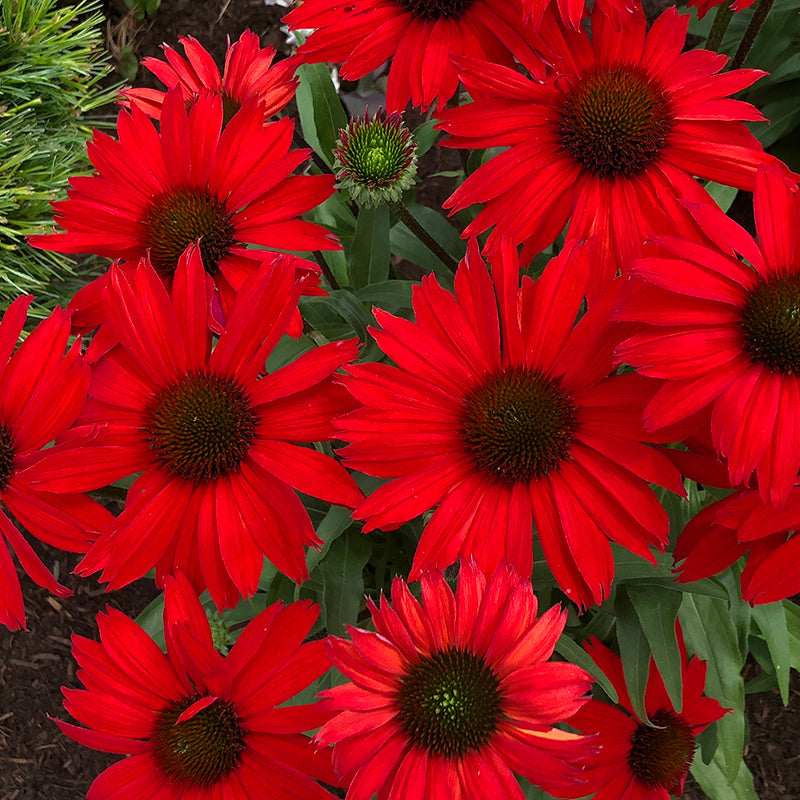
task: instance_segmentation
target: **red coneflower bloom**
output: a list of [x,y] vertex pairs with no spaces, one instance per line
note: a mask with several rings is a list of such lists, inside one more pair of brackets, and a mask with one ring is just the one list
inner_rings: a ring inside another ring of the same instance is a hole
[[764,503],[757,491],[747,490],[739,491],[705,508],[688,523],[678,538],[674,554],[681,582],[688,582],[716,575],[746,554],[747,562],[740,579],[743,599],[752,605],[775,602],[800,593],[800,537],[796,533],[800,528],[800,484],[791,487],[785,506],[779,511]]
[[677,628],[678,642],[682,657],[682,705],[680,713],[676,711],[666,691],[662,678],[651,656],[644,701],[650,725],[639,719],[630,702],[620,658],[594,637],[584,647],[597,665],[606,675],[618,693],[620,708],[591,699],[567,722],[584,733],[597,735],[592,741],[599,747],[587,760],[582,777],[586,782],[575,797],[591,794],[594,800],[670,800],[671,795],[680,795],[695,752],[697,735],[727,712],[716,700],[704,696],[706,664],[695,656],[687,664],[685,647],[679,625]]
[[54,494],[31,485],[25,470],[37,461],[46,445],[73,423],[85,400],[90,375],[77,341],[67,349],[70,326],[70,313],[58,308],[33,331],[14,352],[33,297],[25,296],[14,300],[4,312],[0,326],[0,623],[12,629],[25,628],[24,604],[19,581],[8,547],[15,552],[24,570],[37,584],[62,597],[70,595],[70,591],[56,581],[14,523],[14,518],[38,539],[59,548],[75,552],[86,552],[98,535],[114,518],[103,507],[81,494]]
[[781,167],[762,169],[756,177],[754,207],[758,244],[739,226],[716,209],[708,208],[694,210],[716,248],[660,236],[657,243],[675,257],[639,259],[631,269],[652,283],[620,309],[619,318],[644,322],[646,328],[617,347],[619,358],[646,374],[667,380],[651,401],[645,412],[645,427],[656,428],[684,418],[711,403],[711,432],[716,452],[728,458],[730,483],[740,485],[756,471],[763,501],[778,508],[784,503],[800,469],[800,428],[797,423],[800,399],[800,199],[796,185],[789,183]]
[[529,582],[502,564],[488,581],[473,563],[464,562],[455,595],[439,571],[422,576],[422,603],[418,602],[400,577],[393,581],[390,606],[383,597],[380,607],[367,601],[377,633],[349,627],[351,641],[330,637],[327,650],[335,666],[352,682],[321,693],[320,707],[339,714],[324,725],[315,738],[323,745],[334,744],[333,765],[342,778],[350,778],[347,800],[394,800],[502,798],[520,800],[525,796],[512,772],[517,772],[555,795],[583,778],[579,767],[592,748],[590,740],[553,728],[585,703],[592,678],[578,666],[549,660],[566,621],[566,612],[554,606],[537,619],[537,601]]
[[101,536],[77,569],[84,575],[100,569],[111,589],[127,584],[155,566],[159,586],[168,572],[180,567],[200,593],[206,587],[220,608],[255,593],[265,554],[277,568],[297,582],[308,576],[303,547],[320,543],[295,489],[352,508],[364,497],[347,472],[329,456],[292,442],[316,442],[333,436],[331,417],[353,408],[347,392],[331,383],[334,371],[357,355],[357,341],[341,341],[319,347],[265,377],[258,377],[266,359],[291,319],[301,287],[295,284],[293,269],[281,263],[255,274],[244,286],[214,350],[206,323],[208,298],[198,249],[193,249],[176,272],[172,300],[152,267],[145,260],[130,274],[112,266],[106,297],[107,317],[121,345],[96,364],[89,389],[90,399],[64,445],[57,445],[31,470],[33,484],[59,491],[92,489],[142,471],[128,492],[126,507],[113,526]]
[[318,615],[309,601],[300,601],[283,608],[279,602],[265,609],[246,626],[226,658],[215,650],[207,618],[189,582],[181,575],[166,579],[164,620],[167,649],[166,655],[134,621],[112,607],[97,616],[100,642],[73,635],[73,654],[80,667],[78,676],[86,689],[63,689],[66,710],[86,728],[56,720],[62,732],[89,748],[130,756],[110,766],[95,779],[87,795],[89,800],[251,800],[256,796],[281,800],[332,800],[333,796],[316,782],[337,783],[327,751],[317,752],[303,732],[313,730],[331,716],[311,705],[279,706],[320,677],[330,667],[322,642],[302,643]]
[[[711,8],[721,5],[723,3],[728,4],[729,0],[688,0],[687,7],[696,7],[698,10],[698,18],[702,19]],[[731,7],[736,13],[750,7],[757,1],[755,0],[736,0],[731,5]]]
[[[277,250],[308,251],[338,248],[336,238],[321,226],[299,219],[300,215],[327,199],[333,192],[333,176],[291,175],[292,171],[306,160],[309,150],[291,150],[293,123],[287,118],[265,127],[257,101],[251,100],[223,129],[223,98],[203,92],[187,112],[180,89],[170,89],[164,100],[159,131],[141,109],[121,110],[117,124],[119,141],[97,130],[87,150],[97,175],[72,178],[67,200],[54,203],[55,220],[66,231],[29,238],[32,246],[68,253],[90,253],[131,262],[129,270],[147,254],[161,279],[170,282],[184,249],[199,241],[204,268],[214,279],[226,315],[245,279],[273,254],[249,245]],[[109,278],[107,273],[77,293],[70,306],[75,309],[74,324],[83,331],[103,323],[102,292]],[[304,259],[302,272],[318,280],[319,268]],[[306,292],[318,281],[307,281]]]
[[[250,99],[256,99],[265,119],[271,117],[287,105],[294,96],[297,84],[295,75],[296,59],[286,59],[274,64],[275,49],[271,47],[260,48],[259,36],[246,29],[237,42],[231,44],[229,39],[222,76],[212,57],[193,36],[182,36],[178,39],[186,54],[185,58],[169,45],[162,45],[167,62],[151,57],[143,59],[142,64],[169,88],[180,86],[188,103],[194,103],[202,93],[209,91],[222,97],[225,121],[229,121],[235,112]],[[121,93],[127,101],[133,101],[152,117],[159,119],[165,93],[154,89],[132,88]]]
[[689,211],[676,201],[712,202],[693,175],[751,191],[757,166],[774,161],[739,120],[759,120],[764,117],[751,105],[727,96],[750,85],[765,73],[749,69],[720,73],[728,58],[702,49],[682,52],[689,18],[673,7],[662,14],[648,31],[640,4],[632,11],[606,16],[597,4],[591,15],[592,38],[583,30],[566,30],[546,17],[540,34],[547,42],[554,64],[545,83],[537,83],[506,67],[459,58],[460,76],[475,102],[439,112],[440,128],[453,135],[444,145],[463,148],[508,147],[470,175],[443,205],[456,211],[477,203],[486,204],[462,235],[476,235],[494,226],[486,244],[490,253],[506,234],[516,243],[526,242],[526,258],[549,246],[569,223],[567,237],[578,242],[593,237],[597,246],[587,295],[593,300],[628,260],[641,254],[642,244],[653,232],[695,238],[700,234]]
[[450,55],[469,55],[512,67],[517,59],[538,78],[544,78],[544,64],[538,52],[539,40],[526,35],[521,0],[362,0],[333,5],[327,0],[306,0],[283,19],[291,29],[316,29],[298,50],[298,55],[308,62],[328,61],[341,64],[340,77],[355,80],[377,68],[391,58],[387,88],[387,112],[404,112],[409,102],[424,111],[435,102],[440,110],[454,96],[460,81]]
[[611,377],[614,345],[625,333],[607,318],[618,299],[612,292],[575,325],[585,288],[576,268],[586,256],[585,249],[566,250],[549,264],[537,284],[525,277],[518,297],[518,253],[506,241],[493,264],[493,282],[473,239],[455,277],[455,296],[441,288],[433,276],[427,276],[413,294],[416,323],[375,310],[381,329],[371,331],[379,345],[396,366],[374,363],[349,367],[342,381],[363,407],[335,421],[339,438],[352,443],[340,450],[350,468],[391,480],[372,493],[353,513],[365,523],[364,530],[393,528],[439,505],[423,532],[413,562],[411,578],[431,567],[444,568],[461,557],[473,557],[487,574],[504,558],[526,577],[532,571],[532,520],[554,575],[568,596],[583,607],[603,601],[612,582],[613,562],[608,537],[651,561],[650,545],[663,550],[669,533],[666,513],[645,481],[655,482],[683,494],[679,474],[663,455],[648,447],[639,416],[655,387],[634,374]]
[[[550,6],[557,6],[560,18],[564,24],[575,30],[579,30],[583,16],[586,12],[586,0],[523,0],[523,7],[525,16],[535,30],[539,29],[545,10]],[[632,7],[632,0],[595,0],[595,5],[599,4],[609,11],[614,12],[628,10]]]

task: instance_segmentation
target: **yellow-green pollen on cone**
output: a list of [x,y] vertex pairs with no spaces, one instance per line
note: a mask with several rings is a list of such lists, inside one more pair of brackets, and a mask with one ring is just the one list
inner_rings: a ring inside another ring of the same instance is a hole
[[165,775],[174,780],[196,787],[208,787],[216,783],[238,767],[241,754],[245,747],[244,733],[232,704],[218,699],[187,719],[177,722],[179,716],[201,697],[197,696],[181,699],[162,711],[157,720],[151,738],[154,758]]
[[652,725],[639,724],[632,736],[628,762],[632,772],[639,781],[649,787],[663,789],[673,794],[680,791],[693,759],[696,747],[695,740],[691,727],[683,718],[670,709],[661,709],[651,716]]
[[749,293],[742,312],[741,328],[744,336],[744,348],[751,358],[773,372],[786,375],[800,375],[800,275],[791,274],[783,276],[773,276],[766,280],[761,280]]
[[383,118],[380,109],[371,120],[367,114],[364,119],[353,119],[346,129],[341,130],[333,153],[335,157],[333,169],[337,177],[337,187],[348,191],[355,202],[366,207],[399,200],[405,190],[413,186],[416,181],[417,146],[410,132],[402,122],[400,114],[395,113]]
[[485,745],[496,732],[502,713],[502,697],[499,678],[481,656],[466,650],[453,647],[426,656],[411,666],[401,680],[397,691],[398,721],[411,742],[432,755],[449,758],[460,757]]

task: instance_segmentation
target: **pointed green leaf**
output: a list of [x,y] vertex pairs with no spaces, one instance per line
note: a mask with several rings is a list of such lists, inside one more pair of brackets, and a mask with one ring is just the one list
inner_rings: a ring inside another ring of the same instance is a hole
[[720,745],[720,764],[724,765],[728,781],[733,782],[740,768],[745,739],[744,694],[744,683],[741,672],[745,658],[740,650],[739,635],[728,603],[709,597],[685,594],[679,614],[688,651],[694,653],[707,662],[706,694],[718,700],[725,707],[731,709],[736,713],[727,714],[717,723]]
[[355,624],[364,594],[363,569],[371,555],[371,547],[366,537],[359,531],[350,531],[334,541],[330,549],[315,571],[322,585],[322,613],[324,617],[324,624],[329,634],[342,635],[347,624]]
[[778,602],[754,606],[752,610],[752,617],[758,625],[759,630],[767,645],[774,670],[775,676],[784,706],[788,705],[789,693],[790,667],[791,660],[789,636],[786,615],[783,604]]
[[680,593],[657,587],[646,587],[628,584],[627,591],[641,625],[657,667],[664,681],[665,687],[676,712],[680,713],[682,709],[682,658],[678,645],[675,629],[675,622],[681,602]]
[[650,650],[647,639],[641,625],[639,618],[624,586],[618,589],[615,600],[615,609],[617,616],[617,637],[626,685],[629,693],[633,710],[640,720],[649,722],[644,700],[649,670]]
[[349,267],[350,285],[357,290],[388,279],[391,255],[389,238],[390,218],[388,207],[381,205],[376,207],[362,207],[359,212],[354,239],[351,246]]
[[753,776],[746,764],[740,759],[736,772],[736,777],[733,781],[729,781],[726,766],[722,758],[722,748],[718,749],[710,763],[706,765],[699,757],[695,758],[690,770],[693,776],[707,796],[716,800],[759,800],[754,787]]
[[300,65],[296,72],[299,82],[296,94],[296,99],[303,135],[306,141],[325,161],[330,167],[333,163],[332,151],[339,136],[339,130],[347,126],[347,117],[326,66],[321,63]]
[[576,643],[570,636],[565,633],[558,640],[555,647],[556,651],[569,662],[581,667],[590,673],[613,703],[618,702],[618,693],[610,681],[581,646]]

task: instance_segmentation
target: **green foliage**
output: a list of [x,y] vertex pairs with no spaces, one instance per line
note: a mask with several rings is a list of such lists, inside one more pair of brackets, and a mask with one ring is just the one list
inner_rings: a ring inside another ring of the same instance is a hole
[[161,0],[125,0],[126,7],[133,12],[135,18],[140,21],[153,14],[157,11],[161,4]]
[[21,293],[37,293],[38,316],[70,294],[60,295],[49,283],[74,271],[73,262],[66,256],[32,249],[26,242],[27,235],[46,232],[52,225],[50,202],[64,197],[69,177],[87,171],[86,143],[89,133],[83,116],[114,99],[116,89],[103,89],[99,83],[109,70],[102,48],[100,3],[90,0],[60,9],[54,0],[0,0],[0,212],[0,303],[3,307]]

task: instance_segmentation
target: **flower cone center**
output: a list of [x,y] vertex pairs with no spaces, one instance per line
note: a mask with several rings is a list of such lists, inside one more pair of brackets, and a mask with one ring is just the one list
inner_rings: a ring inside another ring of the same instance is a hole
[[149,249],[151,262],[162,278],[170,278],[176,270],[179,258],[188,246],[199,241],[203,264],[207,272],[213,276],[218,271],[219,263],[228,253],[235,240],[230,213],[222,202],[205,190],[192,188],[172,190],[155,199],[146,209],[142,220],[145,246]]
[[569,398],[557,384],[539,373],[521,368],[504,371],[491,377],[466,397],[464,403],[463,437],[467,448],[479,466],[492,476],[510,483],[544,477],[567,456],[575,427],[575,415]]
[[149,445],[158,460],[170,471],[176,473],[185,480],[197,483],[212,481],[237,471],[241,463],[248,454],[255,434],[256,419],[247,395],[239,385],[227,377],[195,373],[161,391],[145,413],[145,427]]
[[496,731],[501,712],[501,696],[499,679],[481,657],[473,653],[455,648],[450,648],[433,654],[414,665],[402,679],[398,690],[399,719],[401,726],[413,744],[433,755],[448,757],[458,757],[482,747]]
[[380,111],[372,118],[356,119],[351,121],[346,129],[341,130],[334,151],[335,159],[333,168],[338,180],[338,187],[347,189],[355,201],[368,206],[399,199],[403,191],[413,185],[416,176],[417,146],[409,130],[403,123],[400,114],[394,113],[382,119]]
[[791,375],[800,375],[800,276],[789,275],[760,282],[750,293],[744,306],[741,324],[745,340],[745,349],[754,360],[760,362],[774,372]]
[[639,781],[650,787],[664,789],[673,794],[681,791],[682,785],[693,759],[695,748],[695,741],[690,726],[684,719],[668,709],[662,709],[652,716],[652,721],[657,727],[648,726],[640,723],[633,735],[628,759],[631,770]]
[[244,748],[244,736],[232,704],[217,700],[191,717],[181,722],[176,722],[180,714],[199,698],[194,697],[179,701],[162,713],[156,725],[152,738],[155,758],[164,772],[171,778],[196,786],[206,787],[214,784],[237,767],[241,752]]
[[663,146],[672,123],[672,115],[667,95],[654,80],[632,65],[596,71],[575,84],[567,93],[562,106],[559,130],[562,147],[588,171],[601,176],[633,175],[655,160]]
[[426,21],[434,21],[443,18],[460,18],[471,4],[473,0],[398,0],[401,6],[415,16]]
[[14,470],[15,452],[13,436],[4,424],[0,423],[0,493],[7,487]]

